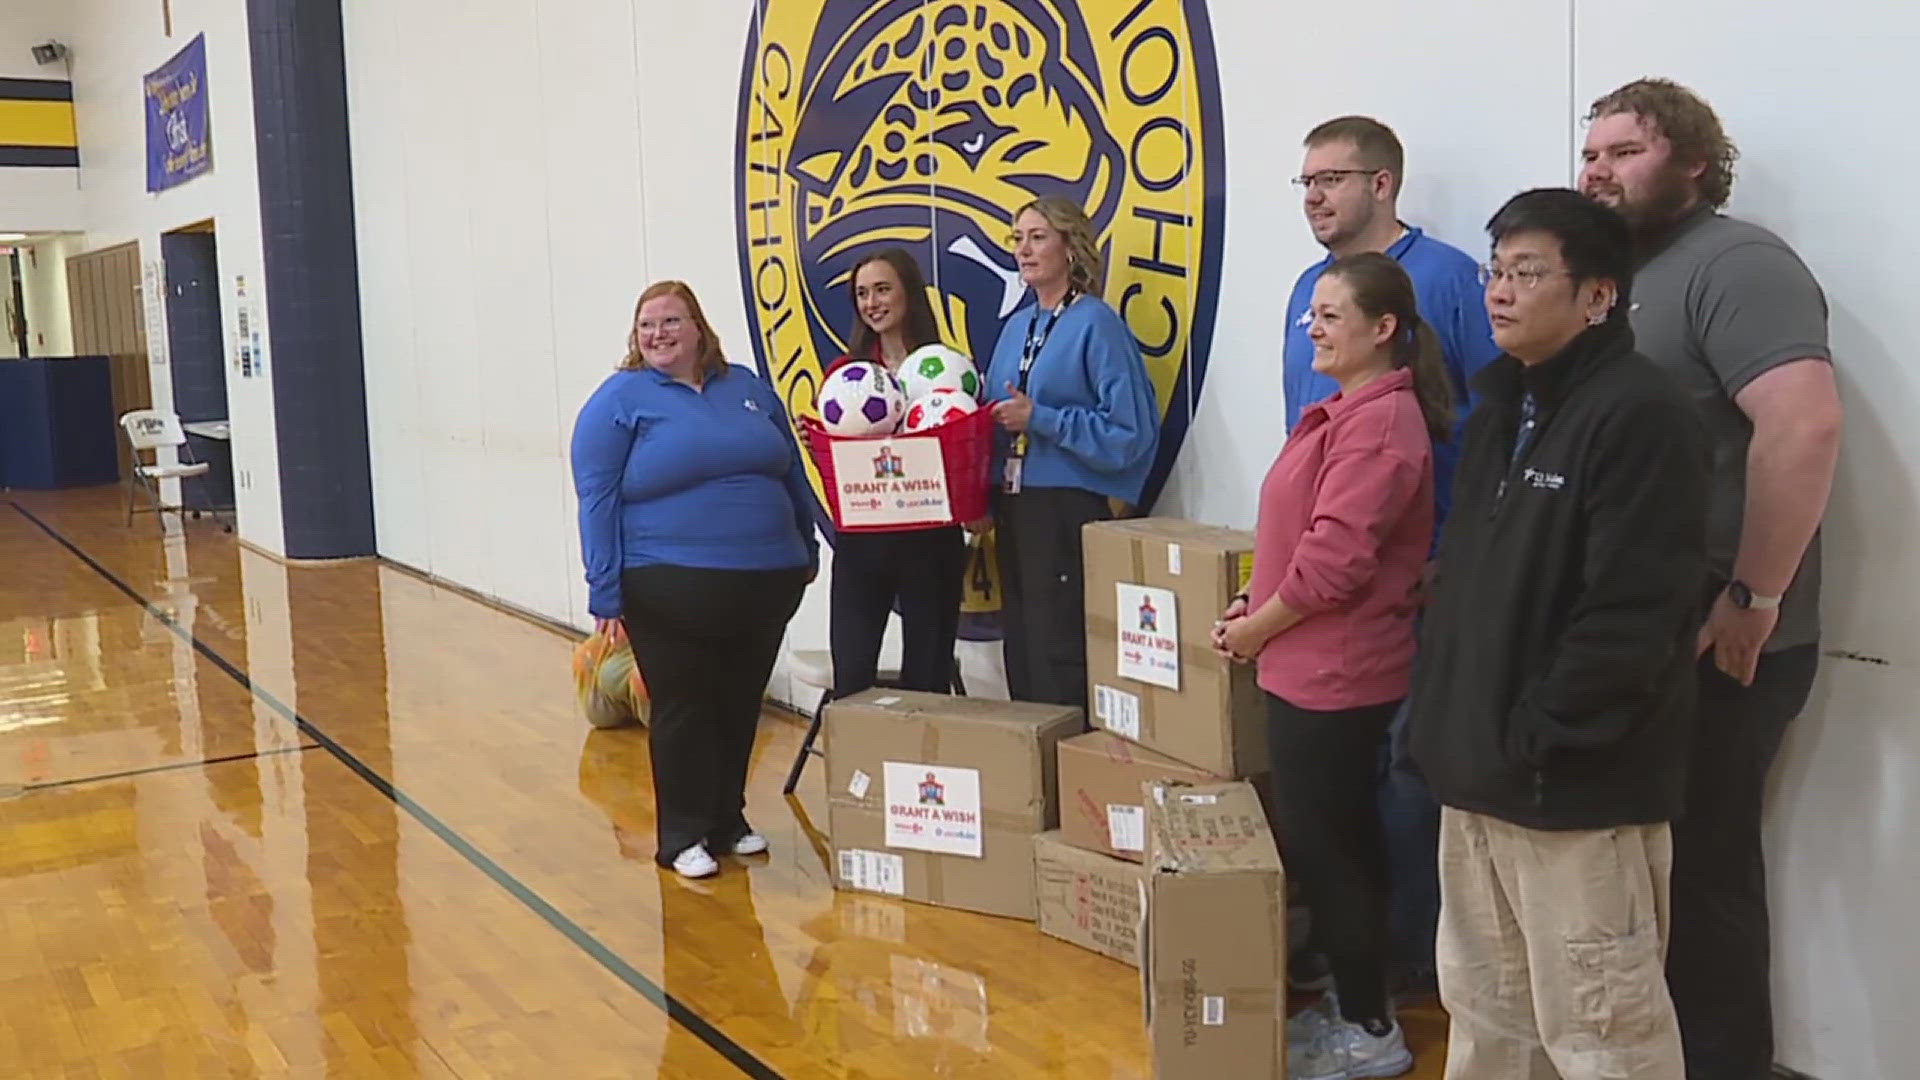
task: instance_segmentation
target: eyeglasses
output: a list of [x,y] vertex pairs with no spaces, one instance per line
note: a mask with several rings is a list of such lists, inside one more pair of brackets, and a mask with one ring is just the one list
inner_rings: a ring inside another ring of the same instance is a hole
[[684,321],[681,317],[675,316],[665,318],[658,321],[644,320],[638,324],[638,329],[643,332],[671,332],[679,330],[682,326]]
[[1571,271],[1530,265],[1510,268],[1502,267],[1491,262],[1478,266],[1478,279],[1485,288],[1497,282],[1511,280],[1518,288],[1530,290],[1537,287],[1544,278],[1551,276],[1572,276]]
[[1347,176],[1370,176],[1387,170],[1379,169],[1327,169],[1308,175],[1298,176],[1291,179],[1290,183],[1297,188],[1306,189],[1310,188],[1323,192],[1329,191],[1335,187]]

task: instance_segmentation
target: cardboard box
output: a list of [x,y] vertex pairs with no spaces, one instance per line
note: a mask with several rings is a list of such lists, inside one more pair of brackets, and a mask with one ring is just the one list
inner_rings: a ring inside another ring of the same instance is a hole
[[1105,731],[1095,731],[1062,741],[1057,748],[1062,840],[1078,848],[1139,862],[1145,858],[1144,784],[1152,780],[1175,780],[1196,783],[1216,782],[1223,779]]
[[1139,938],[1142,888],[1147,875],[1144,866],[1073,847],[1056,831],[1035,837],[1033,853],[1038,925],[1041,932],[1139,968]]
[[1257,792],[1245,781],[1201,786],[1155,781],[1147,786],[1148,872],[1142,941],[1143,997],[1156,1077],[1227,1076],[1284,1080],[1286,1064],[1286,888],[1283,868]]
[[1267,769],[1266,706],[1251,666],[1234,664],[1212,652],[1211,626],[1251,575],[1253,534],[1162,517],[1091,523],[1083,531],[1090,706],[1093,724],[1216,776],[1243,777]]
[[875,892],[932,904],[1031,920],[1035,915],[1031,838],[1057,825],[1056,743],[1085,729],[1080,709],[877,689],[831,703],[826,710],[829,827],[835,852],[837,888]]

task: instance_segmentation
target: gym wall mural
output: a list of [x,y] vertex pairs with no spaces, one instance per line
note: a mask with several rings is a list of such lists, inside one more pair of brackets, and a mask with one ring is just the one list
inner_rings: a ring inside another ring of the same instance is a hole
[[[1163,411],[1160,452],[1142,504],[1151,507],[1178,455],[1204,378],[1216,300],[1225,211],[1223,130],[1215,55],[1203,0],[762,0],[752,17],[738,100],[735,203],[741,244],[741,277],[759,369],[778,389],[793,416],[811,415],[821,371],[844,353],[854,318],[847,278],[860,258],[884,246],[903,246],[921,262],[946,342],[984,366],[1005,318],[1028,300],[1006,240],[1015,210],[1037,195],[1063,194],[1084,205],[1099,234],[1107,268],[1103,293],[1140,341]],[[967,609],[976,614],[998,610],[991,558],[978,558],[968,584]]]

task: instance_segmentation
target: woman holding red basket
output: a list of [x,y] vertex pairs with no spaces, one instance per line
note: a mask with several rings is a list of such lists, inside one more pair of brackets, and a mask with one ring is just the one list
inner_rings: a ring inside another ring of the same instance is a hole
[[[834,672],[833,698],[844,698],[875,685],[882,642],[889,615],[898,606],[902,628],[900,688],[939,693],[951,689],[967,547],[960,526],[944,525],[883,532],[839,532],[835,543],[830,594],[830,643]],[[828,373],[854,360],[879,362],[896,375],[911,352],[942,342],[922,272],[911,255],[900,248],[886,248],[859,261],[848,284],[856,319],[847,355],[828,367]]]

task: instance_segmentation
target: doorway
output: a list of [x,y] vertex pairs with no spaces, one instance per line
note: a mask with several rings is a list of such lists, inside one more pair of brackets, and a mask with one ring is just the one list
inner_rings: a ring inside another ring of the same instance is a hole
[[229,439],[202,433],[229,419],[220,278],[214,223],[210,219],[161,236],[166,298],[167,349],[173,394],[173,410],[187,428],[188,451],[194,461],[212,465],[203,494],[196,483],[182,490],[182,502],[190,509],[227,509],[234,504],[233,477]]

